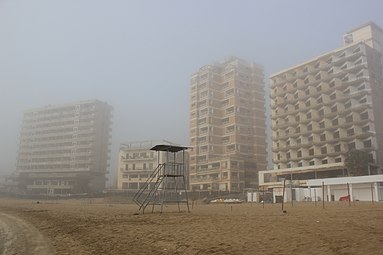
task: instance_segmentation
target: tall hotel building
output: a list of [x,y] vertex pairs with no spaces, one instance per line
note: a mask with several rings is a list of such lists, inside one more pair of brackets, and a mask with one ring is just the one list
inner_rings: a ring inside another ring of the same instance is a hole
[[229,191],[236,192],[241,191],[245,188],[255,188],[258,183],[258,170],[266,168],[267,164],[265,121],[264,76],[262,66],[244,61],[240,59],[232,57],[223,62],[202,67],[197,73],[193,74],[191,78],[190,107],[190,144],[192,148],[190,152],[190,185],[192,190],[205,191]]
[[344,37],[344,46],[271,76],[272,143],[274,170],[260,172],[260,185],[276,186],[280,185],[282,178],[300,180],[339,177],[345,176],[345,161],[347,152],[353,149],[362,150],[368,152],[375,172],[379,173],[383,163],[383,84],[382,69],[383,30],[373,23],[369,23],[348,32]]
[[21,188],[28,194],[41,194],[56,195],[101,192],[105,187],[109,156],[109,151],[111,128],[111,113],[112,107],[105,103],[97,100],[89,100],[66,105],[44,107],[30,110],[24,113],[23,121],[21,130],[19,150],[17,162],[17,172]]

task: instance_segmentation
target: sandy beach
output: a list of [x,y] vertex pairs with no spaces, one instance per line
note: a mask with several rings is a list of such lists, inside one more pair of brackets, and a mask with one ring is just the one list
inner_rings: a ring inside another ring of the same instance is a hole
[[137,215],[137,206],[133,204],[118,204],[100,199],[60,200],[48,200],[42,201],[9,199],[1,198],[0,203],[0,212],[21,219],[36,228],[44,237],[56,254],[383,254],[383,203],[355,203],[349,207],[348,203],[325,203],[325,210],[321,204],[305,203],[285,204],[286,213],[281,213],[281,204],[268,204],[264,205],[243,203],[231,205],[219,204],[195,204],[190,213],[184,212],[179,213],[176,206],[167,206],[162,214],[157,212]]

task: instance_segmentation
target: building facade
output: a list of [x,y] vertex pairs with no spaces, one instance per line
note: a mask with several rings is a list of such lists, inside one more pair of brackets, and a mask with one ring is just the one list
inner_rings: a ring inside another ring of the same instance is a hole
[[280,187],[282,179],[301,181],[299,185],[307,184],[307,180],[312,179],[343,177],[348,174],[345,171],[345,161],[348,151],[356,149],[364,151],[369,153],[371,170],[376,174],[380,173],[383,165],[383,127],[383,93],[382,58],[383,30],[373,23],[369,23],[346,33],[344,37],[344,46],[301,64],[270,76],[272,119],[272,143],[274,171],[260,171],[260,185]]
[[[119,157],[117,181],[117,188],[120,190],[130,191],[135,193],[142,187],[150,176],[159,165],[166,163],[175,161],[180,163],[184,163],[186,175],[185,176],[187,182],[188,170],[188,151],[181,152],[176,154],[176,159],[172,158],[170,154],[164,151],[157,152],[151,149],[156,145],[163,144],[175,145],[176,144],[163,140],[159,140],[157,141],[140,141],[121,144],[119,152]],[[184,152],[184,156],[180,154]],[[184,160],[186,162],[180,162]]]
[[21,131],[16,173],[17,171],[20,187],[25,193],[34,194],[63,195],[68,194],[102,192],[105,187],[110,150],[109,149],[111,133],[111,113],[112,107],[106,103],[96,100],[90,100],[65,105],[53,106],[48,106],[27,111],[24,114]]
[[266,141],[264,83],[263,67],[253,63],[248,63],[240,59],[232,57],[220,63],[205,66],[191,76],[190,95],[190,144],[192,148],[190,152],[190,184],[192,190],[205,191],[223,191],[236,192],[241,191],[245,188],[254,188],[258,185],[257,171],[266,168],[267,162]]

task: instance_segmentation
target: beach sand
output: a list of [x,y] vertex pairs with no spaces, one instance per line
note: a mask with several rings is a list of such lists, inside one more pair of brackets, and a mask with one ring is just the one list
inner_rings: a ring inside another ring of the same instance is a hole
[[383,203],[366,203],[358,202],[353,204],[334,202],[325,204],[325,210],[321,204],[305,203],[285,204],[286,213],[282,213],[280,204],[267,204],[263,207],[259,204],[195,204],[190,213],[185,212],[187,206],[181,205],[182,213],[178,212],[177,206],[164,207],[164,213],[160,214],[158,207],[153,214],[149,208],[145,214],[138,214],[137,206],[133,204],[116,204],[102,199],[48,200],[43,201],[10,199],[2,198],[0,202],[0,212],[19,217],[36,227],[49,241],[57,254],[254,254],[383,254]]

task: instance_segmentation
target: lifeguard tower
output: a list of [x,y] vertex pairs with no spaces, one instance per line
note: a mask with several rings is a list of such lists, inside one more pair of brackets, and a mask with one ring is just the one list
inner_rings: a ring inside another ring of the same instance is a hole
[[[160,206],[160,211],[162,214],[164,205],[169,204],[177,204],[179,212],[181,212],[180,204],[186,204],[188,212],[190,212],[188,200],[187,188],[185,172],[185,151],[189,148],[187,147],[172,145],[162,144],[154,146],[151,150],[157,151],[158,157],[158,165],[141,188],[135,195],[133,199],[135,203],[139,206],[139,210],[144,213],[147,206],[152,204],[152,212],[154,212],[154,206]],[[159,163],[160,155],[161,152],[165,152],[165,155],[161,155],[166,157],[165,163]]]

